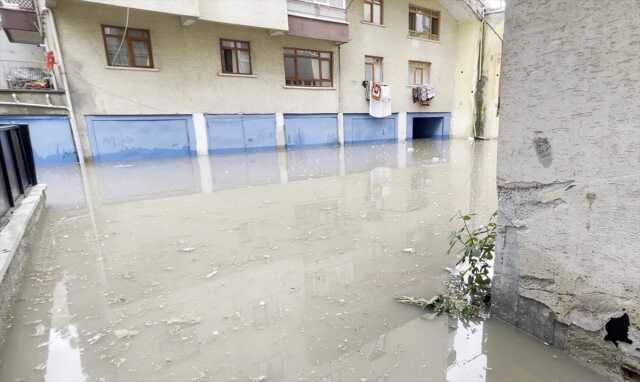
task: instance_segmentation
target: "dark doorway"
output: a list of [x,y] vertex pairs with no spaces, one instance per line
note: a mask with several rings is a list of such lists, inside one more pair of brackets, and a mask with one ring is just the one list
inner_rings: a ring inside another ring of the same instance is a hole
[[413,139],[438,138],[442,138],[444,134],[444,117],[414,117],[413,120],[413,124],[412,128],[413,134]]

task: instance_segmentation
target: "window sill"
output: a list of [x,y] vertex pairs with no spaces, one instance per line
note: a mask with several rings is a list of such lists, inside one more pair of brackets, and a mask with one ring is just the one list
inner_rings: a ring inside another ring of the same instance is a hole
[[157,72],[161,69],[157,68],[146,68],[134,67],[114,66],[105,66],[105,69],[113,70],[117,70],[138,71]]
[[386,28],[386,25],[382,24],[375,23],[362,20],[361,19],[361,24],[369,25],[382,28]]
[[435,40],[424,37],[416,36],[410,34],[406,37],[409,39],[417,40],[422,41],[434,43],[439,44],[440,42],[440,40]]
[[309,90],[316,90],[314,91],[321,90],[336,90],[336,87],[316,87],[298,86],[294,86],[284,85],[283,88],[286,89],[290,89]]
[[250,78],[257,78],[257,75],[253,74],[247,74],[227,73],[219,72],[216,74],[220,77],[231,77]]

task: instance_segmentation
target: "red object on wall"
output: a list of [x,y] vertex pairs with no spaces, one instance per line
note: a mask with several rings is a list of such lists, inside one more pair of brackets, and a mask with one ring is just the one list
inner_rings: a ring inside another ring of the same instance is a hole
[[55,56],[53,51],[47,51],[45,54],[45,60],[46,68],[48,71],[52,71],[54,67],[55,61]]

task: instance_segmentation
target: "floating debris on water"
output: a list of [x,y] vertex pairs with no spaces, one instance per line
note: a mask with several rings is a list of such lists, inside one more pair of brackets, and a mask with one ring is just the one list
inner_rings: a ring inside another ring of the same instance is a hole
[[119,339],[128,339],[136,336],[140,333],[138,331],[125,329],[118,329],[113,331],[113,334]]

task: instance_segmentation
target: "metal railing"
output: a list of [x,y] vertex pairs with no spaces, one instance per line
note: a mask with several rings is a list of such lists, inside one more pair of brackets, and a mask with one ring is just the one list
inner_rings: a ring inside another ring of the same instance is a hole
[[315,4],[324,5],[337,8],[345,9],[346,7],[346,0],[300,0],[302,1]]
[[343,0],[329,0],[325,1],[319,0],[288,0],[287,5],[288,12],[291,14],[299,14],[308,15],[312,17],[321,18],[343,22],[346,21],[347,13]]
[[4,217],[16,204],[19,199],[26,194],[30,187],[37,184],[37,180],[31,143],[29,134],[28,125],[0,125],[0,216]]
[[43,61],[31,61],[3,60],[0,59],[0,89],[54,89],[54,83],[52,73],[45,70]]
[[0,0],[0,7],[11,9],[30,10],[35,10],[34,0]]

